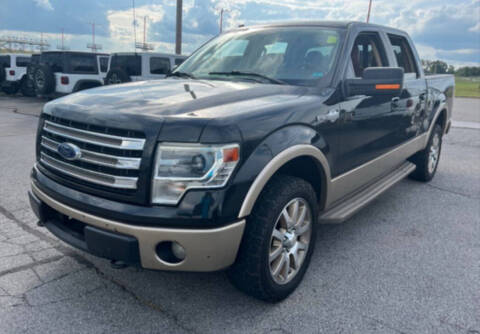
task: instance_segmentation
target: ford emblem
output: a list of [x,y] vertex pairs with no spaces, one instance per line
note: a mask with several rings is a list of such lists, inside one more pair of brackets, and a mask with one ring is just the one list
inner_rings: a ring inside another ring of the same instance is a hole
[[80,148],[73,144],[69,143],[63,143],[58,146],[57,151],[60,156],[67,160],[78,160],[81,156],[81,152]]

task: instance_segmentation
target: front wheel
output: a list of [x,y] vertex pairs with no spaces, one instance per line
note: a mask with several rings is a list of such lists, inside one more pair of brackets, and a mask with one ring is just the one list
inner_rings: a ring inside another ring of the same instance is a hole
[[415,164],[417,168],[410,176],[411,178],[419,181],[426,182],[432,180],[437,170],[441,152],[442,144],[442,139],[443,131],[442,127],[438,124],[436,124],[429,139],[428,143],[425,149],[415,154],[410,160]]
[[282,300],[295,290],[302,280],[309,264],[315,243],[315,235],[318,212],[318,206],[315,192],[309,183],[299,178],[288,176],[276,176],[267,185],[247,222],[243,238],[235,264],[229,269],[228,274],[230,281],[240,290],[252,296],[265,301],[274,302]]

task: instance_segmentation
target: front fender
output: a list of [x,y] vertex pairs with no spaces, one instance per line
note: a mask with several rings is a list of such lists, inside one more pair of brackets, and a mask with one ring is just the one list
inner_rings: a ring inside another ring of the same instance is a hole
[[243,189],[248,189],[242,203],[238,217],[247,217],[251,212],[253,207],[261,192],[272,176],[283,166],[290,161],[296,158],[306,156],[312,157],[318,164],[321,172],[326,179],[325,185],[329,185],[331,176],[328,157],[328,145],[322,136],[318,134],[315,130],[309,127],[301,125],[292,125],[278,130],[266,137],[257,147],[241,167],[235,177],[235,184],[249,185]]

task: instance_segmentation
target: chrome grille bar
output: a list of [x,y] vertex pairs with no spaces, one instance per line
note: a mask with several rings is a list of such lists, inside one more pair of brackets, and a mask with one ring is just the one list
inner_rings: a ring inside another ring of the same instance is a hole
[[[104,154],[87,150],[81,149],[81,156],[78,160],[94,164],[118,169],[140,169],[141,158],[134,158],[122,157]],[[42,146],[56,153],[57,153],[58,147],[61,143],[46,137],[42,135],[41,144]]]
[[143,150],[145,143],[145,139],[137,138],[113,136],[96,132],[87,131],[65,126],[48,121],[45,122],[43,130],[52,134],[75,140],[88,143],[117,149],[138,150]]
[[138,178],[136,177],[122,177],[101,173],[89,170],[65,163],[49,156],[42,152],[40,161],[45,165],[62,173],[85,181],[97,184],[114,188],[129,189],[136,189]]

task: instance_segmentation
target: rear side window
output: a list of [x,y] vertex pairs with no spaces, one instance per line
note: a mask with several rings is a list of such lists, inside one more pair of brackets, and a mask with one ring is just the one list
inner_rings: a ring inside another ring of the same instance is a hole
[[81,54],[71,54],[69,58],[68,64],[69,62],[70,68],[72,73],[78,73],[93,74],[97,72],[96,59],[95,55]]
[[0,66],[9,67],[10,67],[10,56],[0,56]]
[[30,57],[17,57],[16,60],[16,66],[19,67],[27,67],[30,62]]
[[170,60],[167,58],[154,57],[150,58],[150,70],[151,74],[168,74],[170,70]]
[[176,58],[175,61],[175,65],[177,66],[181,64],[186,60],[182,58]]
[[42,52],[40,64],[45,64],[51,67],[54,72],[64,72],[63,63],[63,54],[54,52],[50,53],[43,53]]
[[364,70],[369,67],[387,67],[389,66],[386,55],[384,46],[378,34],[376,33],[361,33],[355,40],[351,53],[351,59],[350,72],[354,72],[348,76],[362,77]]
[[100,71],[105,73],[106,72],[108,71],[108,62],[109,58],[107,57],[100,57],[99,59],[100,67]]
[[397,61],[398,66],[404,69],[405,74],[415,74],[416,77],[418,77],[419,73],[412,50],[408,41],[405,37],[393,35],[389,35],[389,37],[392,47],[394,53]]
[[137,55],[119,55],[117,56],[112,56],[111,64],[111,68],[119,68],[126,72],[130,76],[141,76],[141,56]]

